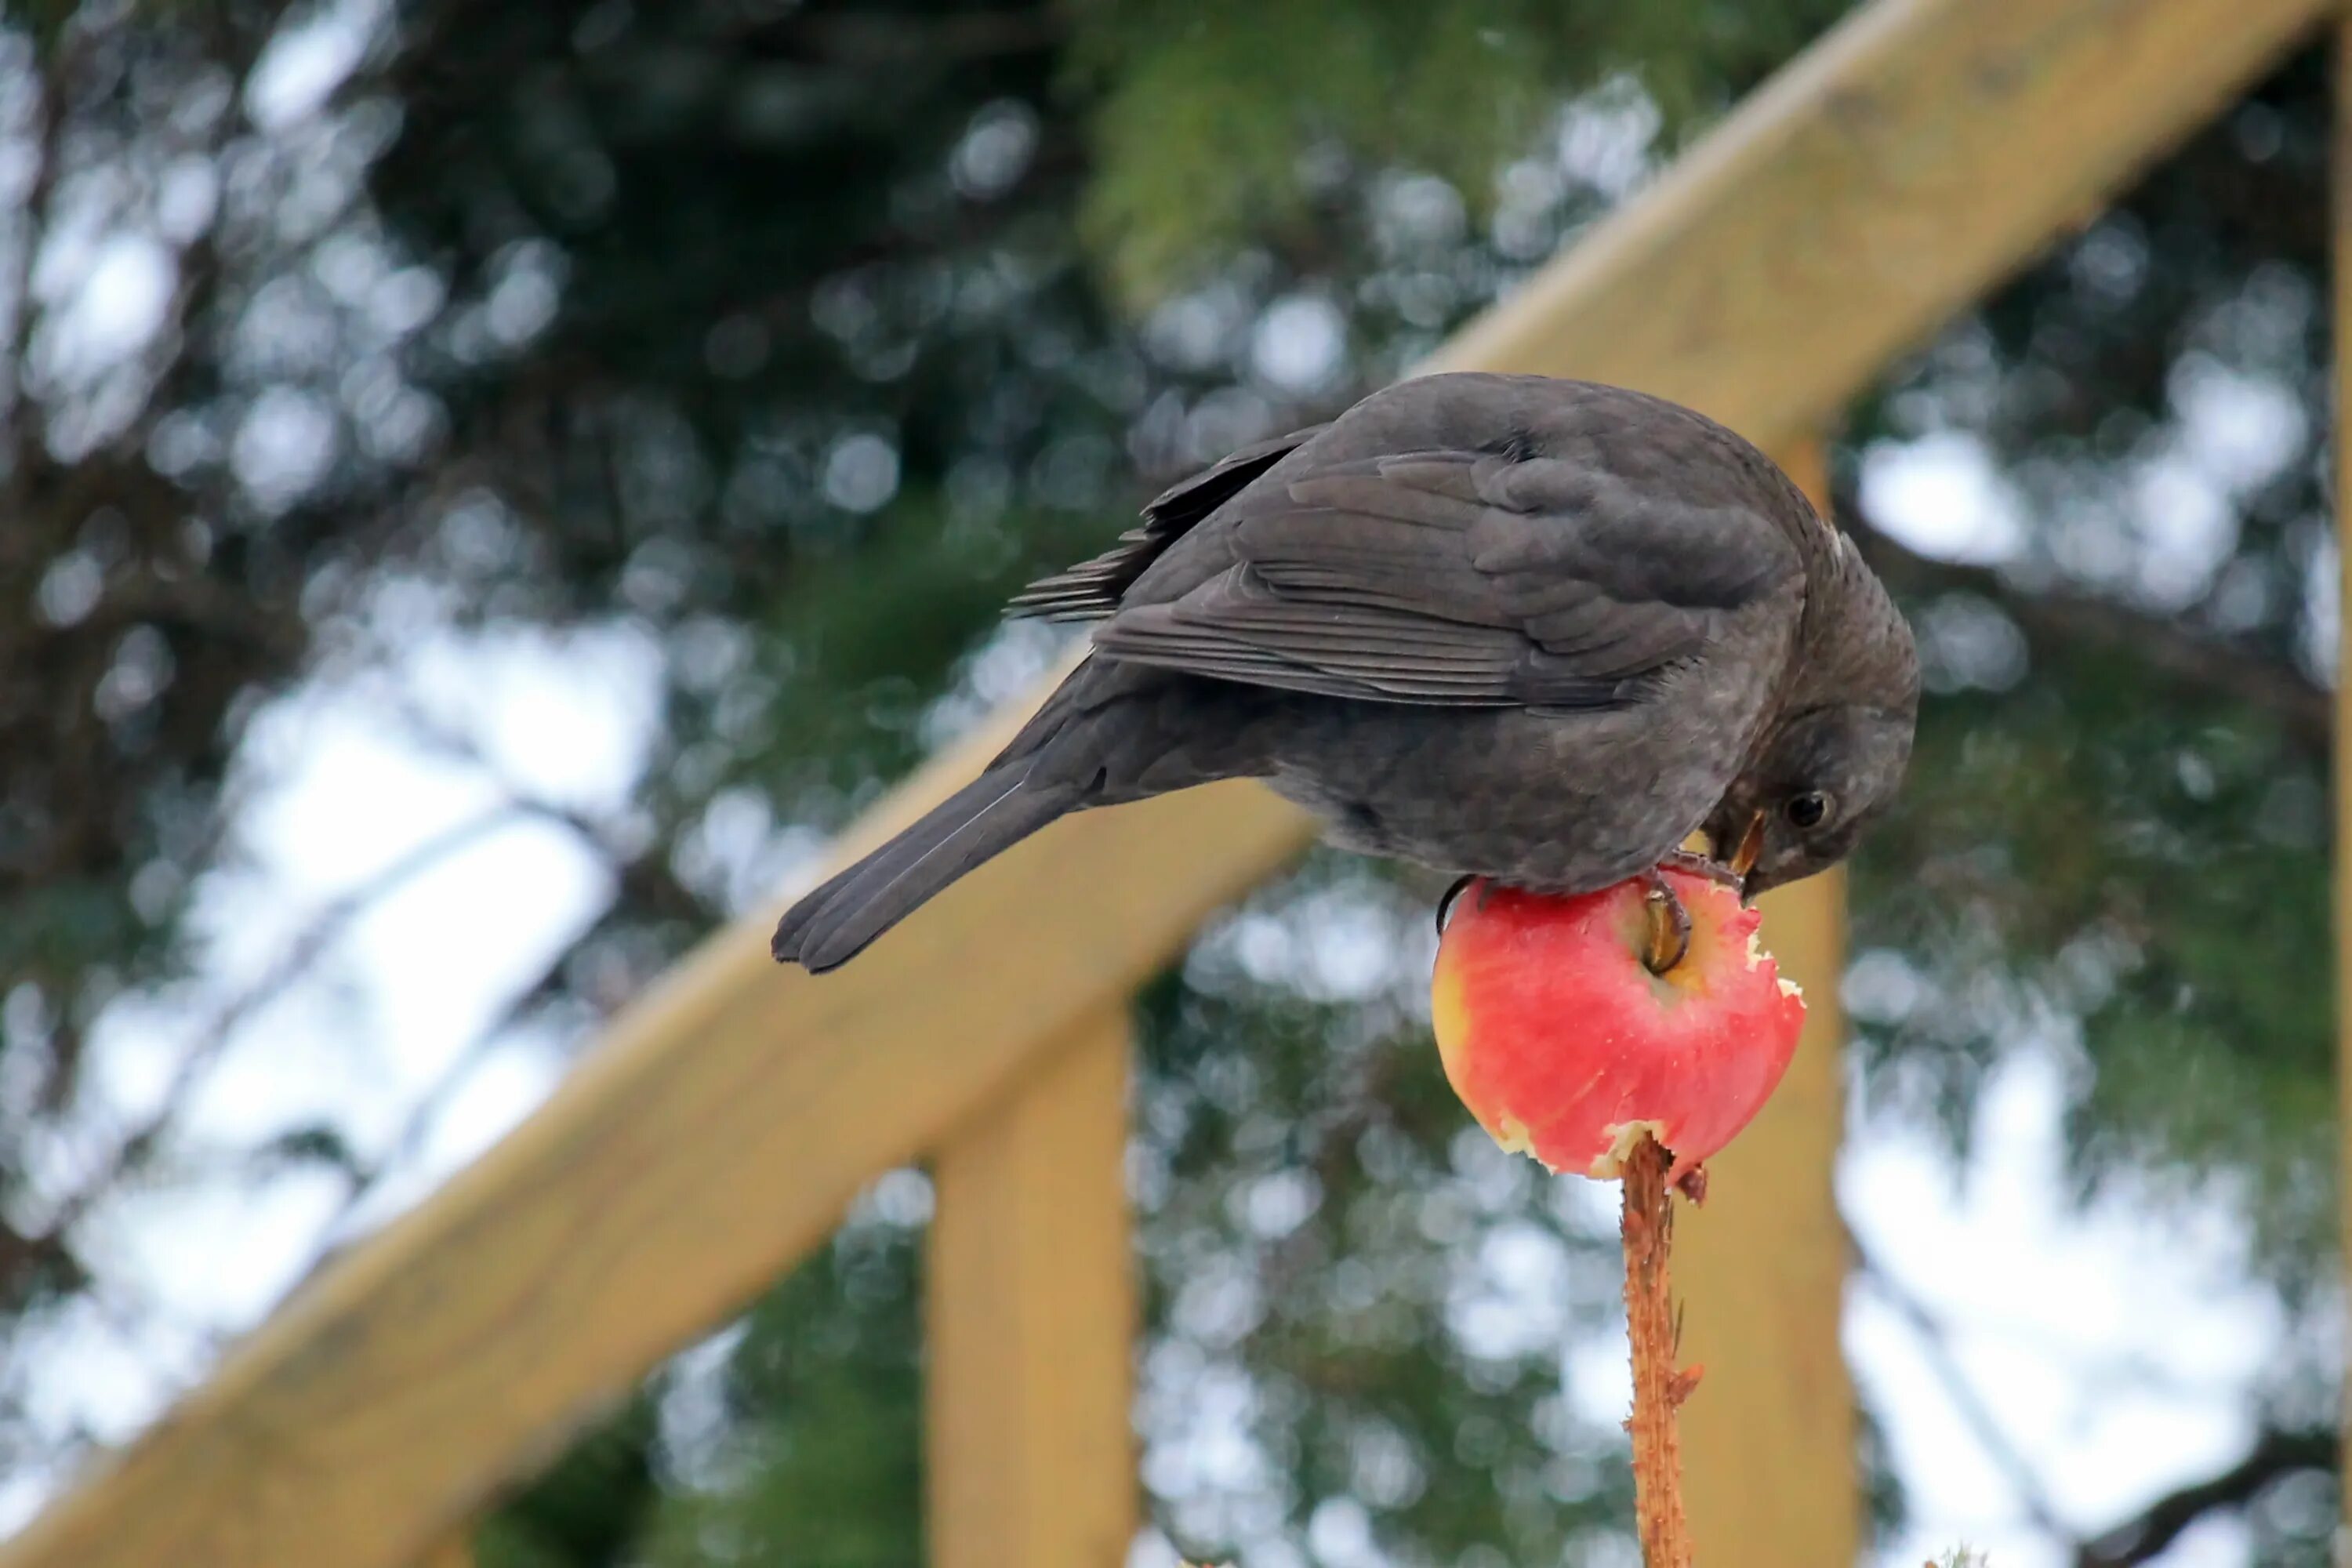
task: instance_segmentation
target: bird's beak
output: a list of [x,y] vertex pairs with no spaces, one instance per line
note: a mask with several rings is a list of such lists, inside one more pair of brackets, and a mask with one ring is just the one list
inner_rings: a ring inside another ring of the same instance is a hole
[[1727,863],[1734,873],[1744,879],[1751,872],[1760,858],[1764,842],[1765,815],[1760,811],[1754,814],[1748,826]]

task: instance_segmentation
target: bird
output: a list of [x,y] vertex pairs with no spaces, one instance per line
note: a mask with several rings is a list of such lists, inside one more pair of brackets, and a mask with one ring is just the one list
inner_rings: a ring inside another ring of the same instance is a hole
[[1063,816],[1231,778],[1255,778],[1314,815],[1326,840],[1349,850],[1540,894],[1583,894],[1639,876],[1652,880],[1654,969],[1682,955],[1689,921],[1658,869],[1675,864],[1731,882],[1746,899],[1840,863],[1899,789],[1912,750],[1920,678],[1911,629],[1856,547],[1762,450],[1690,407],[1624,387],[1542,375],[1452,371],[1391,382],[1325,423],[1245,447],[1164,490],[1105,552],[1024,589],[1007,613],[1090,625],[1090,645],[1075,668],[982,773],[894,838],[799,899],[774,929],[773,957],[819,974],[842,965],[960,877]]

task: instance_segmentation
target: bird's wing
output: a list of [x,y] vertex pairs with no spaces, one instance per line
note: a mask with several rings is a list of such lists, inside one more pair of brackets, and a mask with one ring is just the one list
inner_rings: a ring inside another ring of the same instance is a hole
[[1096,630],[1100,655],[1245,683],[1359,699],[1434,705],[1593,709],[1635,700],[1647,677],[1702,651],[1732,616],[1781,595],[1793,612],[1801,593],[1803,563],[1781,529],[1747,506],[1697,506],[1674,496],[1670,479],[1639,484],[1566,459],[1439,450],[1336,463],[1306,470],[1274,489],[1242,498],[1219,521],[1232,563],[1167,602],[1125,605]]
[[1108,551],[1066,571],[1031,584],[1009,603],[1009,615],[1058,620],[1097,620],[1115,614],[1127,589],[1173,542],[1326,426],[1318,426],[1241,448],[1208,468],[1180,480],[1144,507],[1141,525],[1122,533]]

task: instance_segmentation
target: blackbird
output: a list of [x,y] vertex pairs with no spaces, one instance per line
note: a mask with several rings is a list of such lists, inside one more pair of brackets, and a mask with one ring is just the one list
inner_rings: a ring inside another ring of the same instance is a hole
[[[774,932],[773,955],[821,973],[844,963],[955,879],[1062,816],[1235,777],[1255,777],[1315,814],[1339,846],[1541,893],[1582,893],[1643,874],[1680,917],[1654,868],[1682,860],[1757,893],[1839,862],[1900,784],[1912,744],[1919,678],[1910,629],[1856,550],[1752,444],[1686,407],[1623,388],[1531,375],[1456,373],[1408,379],[1369,395],[1329,423],[1246,447],[1164,492],[1107,552],[1023,591],[1011,613],[1095,622],[1088,655],[979,778],[791,908]],[[1711,853],[1703,861],[1682,847],[1703,829]]]

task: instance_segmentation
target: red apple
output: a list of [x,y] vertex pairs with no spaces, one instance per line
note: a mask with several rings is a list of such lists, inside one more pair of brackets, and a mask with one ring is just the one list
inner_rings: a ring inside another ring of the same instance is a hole
[[1727,888],[1690,873],[1664,871],[1692,920],[1687,952],[1662,974],[1646,966],[1650,928],[1643,883],[1634,879],[1572,899],[1538,896],[1477,881],[1461,891],[1444,925],[1433,980],[1433,1026],[1447,1078],[1465,1105],[1503,1148],[1531,1154],[1550,1169],[1610,1179],[1644,1131],[1674,1153],[1669,1182],[1680,1182],[1745,1127],[1776,1088],[1795,1049],[1805,1010],[1800,994],[1758,942],[1760,916]]

